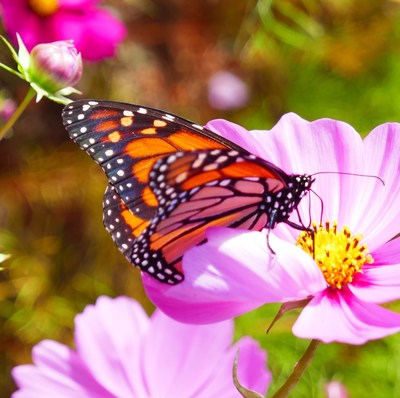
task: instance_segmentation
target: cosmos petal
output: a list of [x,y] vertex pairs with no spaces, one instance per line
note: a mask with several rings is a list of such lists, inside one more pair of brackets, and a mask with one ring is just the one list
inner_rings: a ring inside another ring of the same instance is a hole
[[34,347],[33,352],[33,357],[34,365],[24,365],[13,368],[12,375],[20,389],[11,395],[14,398],[36,398],[50,396],[56,396],[62,398],[76,397],[87,398],[93,398],[101,396],[103,398],[112,398],[113,396],[100,386],[93,378],[85,366],[76,353],[64,345],[50,340],[44,340]]
[[52,30],[57,37],[70,38],[74,40],[74,44],[81,53],[84,59],[91,61],[98,61],[104,58],[114,56],[116,52],[117,47],[126,35],[126,30],[123,24],[109,13],[103,10],[93,8],[90,13],[85,14],[73,12],[66,10],[54,15],[51,21],[52,25]]
[[374,264],[366,264],[362,269],[362,273],[358,273],[353,282],[349,285],[349,289],[360,299],[368,302],[383,303],[400,299],[400,239],[398,238],[387,243],[372,253],[374,260]]
[[[267,359],[267,355],[266,351],[262,351],[257,343],[249,337],[244,337],[239,340],[234,348],[235,356],[238,351],[238,379],[243,386],[254,391],[265,391],[272,380],[272,376],[271,373],[264,369],[262,365],[266,363]],[[258,373],[254,371],[258,369]]]
[[266,352],[260,349],[259,344],[247,336],[242,338],[232,347],[224,353],[218,365],[214,370],[214,375],[213,379],[203,385],[200,394],[195,396],[214,398],[214,397],[223,398],[233,398],[231,392],[233,385],[233,381],[232,374],[234,361],[236,354],[238,354],[237,371],[238,379],[243,386],[247,388],[262,394],[266,391],[271,381],[271,373],[265,368],[266,358]]
[[293,332],[297,337],[320,340],[325,343],[339,342],[359,345],[371,340],[382,338],[400,331],[400,315],[374,304],[361,301],[344,287],[341,291],[327,289],[315,296],[303,310],[293,327]]
[[270,235],[270,245],[277,254],[273,255],[268,248],[266,235],[262,232],[253,232],[223,228],[210,228],[207,232],[208,242],[190,250],[185,254],[183,264],[185,279],[182,283],[171,287],[162,284],[143,274],[145,288],[151,300],[168,315],[180,321],[194,323],[209,323],[233,317],[256,308],[266,303],[303,299],[325,288],[326,283],[319,269],[311,258],[299,248]]
[[216,119],[207,123],[205,127],[210,130],[223,137],[233,142],[252,153],[257,155],[259,151],[259,144],[255,138],[253,134],[240,125],[233,123],[223,119]]
[[0,6],[2,19],[2,23],[8,34],[8,36],[13,44],[17,47],[17,32],[23,39],[24,44],[30,51],[37,43],[44,43],[54,41],[52,34],[48,29],[49,26],[47,21],[39,20],[26,4],[26,0],[5,1],[0,0]]
[[126,35],[126,27],[106,9],[98,7],[99,0],[59,0],[57,10],[52,14],[44,17],[36,13],[29,5],[29,0],[0,0],[0,5],[3,25],[12,42],[16,44],[16,32],[21,36],[26,47],[30,51],[36,44],[62,40],[74,40],[76,46],[85,60],[97,61],[103,58],[115,55],[116,49],[119,44]]
[[60,6],[64,9],[74,9],[77,11],[82,8],[91,8],[96,6],[100,1],[101,0],[59,0]]
[[[142,338],[149,326],[149,320],[143,309],[135,302],[126,297],[120,297],[113,299],[101,295],[95,306],[91,305],[87,306],[82,314],[77,315],[75,337],[77,352],[84,361],[94,377],[109,391],[117,396],[139,396],[147,389],[143,384],[140,367],[140,357],[136,354],[140,349]],[[98,347],[106,347],[102,351]]]
[[[174,397],[230,398],[238,396],[232,380],[232,371],[234,355],[239,347],[243,354],[239,359],[239,374],[245,382],[256,386],[255,390],[264,396],[271,376],[266,368],[266,355],[255,341],[247,336],[232,346],[233,330],[233,321],[196,326],[176,322],[157,309],[149,320],[137,302],[127,297],[109,298],[101,295],[94,306],[89,305],[76,321],[77,327],[75,333],[78,350],[74,351],[66,346],[50,340],[44,341],[35,346],[33,350],[33,365],[20,365],[13,369],[13,376],[19,389],[11,397],[16,398],[40,398],[45,397],[70,398],[129,398]],[[263,379],[257,384],[251,377],[259,376]],[[87,350],[82,349],[82,345],[89,345]],[[88,328],[88,333],[84,333],[84,328]],[[136,374],[132,374],[130,370],[135,370]]]
[[[265,153],[264,157],[268,156],[271,161],[283,169],[286,173],[309,174],[324,172],[330,172],[327,174],[315,175],[315,181],[312,186],[313,191],[322,199],[322,204],[314,194],[310,194],[309,199],[303,199],[298,207],[302,220],[309,220],[318,222],[319,219],[337,221],[339,225],[347,224],[349,220],[347,208],[342,204],[348,202],[348,198],[354,196],[353,183],[354,177],[337,174],[337,172],[358,172],[361,166],[360,157],[362,153],[362,141],[358,133],[347,123],[330,119],[321,119],[310,122],[305,120],[292,112],[283,116],[268,134],[262,135],[260,131],[257,136]],[[290,233],[295,237],[299,234],[291,228]],[[278,229],[288,229],[285,225],[281,225]],[[292,214],[292,220],[297,216]]]
[[354,210],[359,214],[358,227],[357,233],[361,232],[364,236],[365,240],[368,244],[370,251],[374,250],[391,239],[400,232],[400,208],[399,204],[400,188],[400,179],[398,178],[400,170],[400,128],[400,123],[385,123],[375,128],[364,140],[365,162],[363,166],[363,173],[381,177],[384,183],[376,180],[374,185],[366,187],[365,184],[355,188],[362,197],[354,206]]
[[[152,317],[151,325],[143,344],[143,369],[147,379],[146,383],[149,387],[149,396],[165,396],[170,397],[205,396],[199,393],[203,388],[204,381],[212,379],[212,375],[225,352],[229,347],[233,337],[233,320],[207,325],[199,325],[195,327],[172,320],[160,311],[156,311]],[[185,341],[185,344],[178,344],[179,341]],[[190,367],[184,366],[190,362]],[[196,378],[193,378],[192,374],[196,374]],[[159,330],[163,330],[162,335]]]
[[[357,205],[363,198],[363,189],[353,189],[356,183],[369,184],[368,189],[372,192],[378,181],[374,178],[368,179],[356,176],[338,174],[338,172],[351,173],[365,173],[364,168],[365,161],[363,147],[363,142],[359,134],[347,123],[330,119],[321,119],[310,122],[305,120],[293,113],[288,113],[282,117],[270,131],[258,130],[247,132],[241,127],[229,122],[219,120],[208,123],[215,131],[241,145],[258,156],[275,164],[288,174],[310,174],[322,172],[333,172],[329,174],[321,174],[316,176],[312,188],[321,199],[323,203],[314,194],[310,194],[310,198],[304,198],[298,208],[301,218],[306,225],[308,220],[316,221],[329,219],[336,222],[340,225],[356,226],[361,216],[354,210],[353,206],[342,206],[350,200]],[[282,224],[276,228],[278,235],[294,242],[299,232]],[[290,219],[298,222],[297,215],[293,213]]]

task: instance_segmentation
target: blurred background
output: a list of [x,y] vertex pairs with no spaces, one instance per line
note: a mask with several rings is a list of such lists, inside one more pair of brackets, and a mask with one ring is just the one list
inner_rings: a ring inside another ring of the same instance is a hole
[[[118,0],[101,2],[126,25],[128,32],[115,57],[96,63],[85,62],[83,77],[77,88],[83,92],[82,98],[99,98],[138,103],[167,110],[203,124],[214,118],[225,118],[249,129],[269,129],[285,112],[295,112],[307,120],[325,117],[340,119],[352,124],[363,136],[378,124],[388,121],[400,121],[400,0],[208,0],[198,1],[176,0]],[[143,293],[139,272],[126,262],[102,226],[102,198],[107,181],[99,167],[68,138],[60,117],[62,106],[45,99],[36,104],[32,103],[14,127],[12,134],[0,144],[0,253],[8,253],[12,256],[1,264],[0,281],[0,397],[9,397],[15,386],[9,373],[14,365],[31,362],[31,347],[46,338],[73,345],[73,317],[100,295],[127,295],[138,299],[150,314],[153,308]],[[343,382],[352,397],[400,397],[400,336],[394,336],[359,347],[339,344],[321,346],[313,362],[292,397],[325,397],[324,386],[331,380]],[[247,334],[257,338],[268,353],[273,382],[269,394],[276,390],[288,376],[309,342],[291,336],[291,326],[296,318],[296,312],[287,314],[267,336],[265,332],[278,307],[270,305],[238,318],[236,336]],[[27,91],[27,84],[1,69],[0,82],[3,95],[10,96],[19,104]],[[0,61],[9,65],[14,64],[3,44],[0,53]]]

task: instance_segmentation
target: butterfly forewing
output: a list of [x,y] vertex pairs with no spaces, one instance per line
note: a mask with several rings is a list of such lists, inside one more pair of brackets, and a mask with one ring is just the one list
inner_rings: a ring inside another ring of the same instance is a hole
[[72,140],[88,153],[102,167],[110,182],[115,187],[128,208],[137,215],[146,219],[151,219],[158,204],[153,200],[145,201],[141,199],[151,199],[149,194],[144,191],[148,185],[150,172],[156,161],[162,157],[180,150],[190,150],[210,148],[236,148],[236,145],[189,121],[154,109],[123,103],[107,101],[93,101],[83,100],[74,102],[66,107],[63,112],[63,118],[64,124]]

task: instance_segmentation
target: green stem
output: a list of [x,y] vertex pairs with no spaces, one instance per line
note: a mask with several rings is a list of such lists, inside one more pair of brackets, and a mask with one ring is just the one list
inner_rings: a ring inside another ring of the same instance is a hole
[[304,372],[310,364],[313,358],[320,343],[320,341],[312,340],[306,351],[300,359],[296,364],[292,373],[282,387],[274,394],[272,398],[284,398],[288,397],[290,393],[297,385]]
[[7,132],[14,124],[19,118],[28,105],[35,95],[35,91],[30,87],[25,97],[13,114],[8,120],[2,127],[0,130],[0,140],[2,140]]

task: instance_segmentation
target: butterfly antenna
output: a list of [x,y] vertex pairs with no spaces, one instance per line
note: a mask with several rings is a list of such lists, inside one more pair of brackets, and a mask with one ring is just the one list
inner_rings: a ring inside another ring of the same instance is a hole
[[310,193],[311,191],[319,200],[321,204],[320,220],[320,224],[322,224],[322,221],[324,209],[324,203],[322,199],[314,190],[310,189]]
[[299,223],[301,226],[301,227],[305,229],[305,230],[309,228],[304,225],[306,224],[304,224],[299,211],[297,206],[295,210],[295,211],[297,215],[299,222]]
[[373,178],[378,179],[385,187],[385,183],[384,180],[380,177],[376,175],[361,174],[355,173],[346,172],[334,171],[324,171],[320,172],[317,172],[310,175],[310,176],[314,176],[322,174],[335,174],[353,176],[362,177]]
[[[310,193],[311,191],[319,200],[321,204],[321,206],[320,219],[319,224],[322,224],[322,221],[324,209],[324,203],[322,199],[314,190],[310,189]],[[315,234],[316,232],[314,228],[311,228],[309,232],[310,232],[313,244],[312,250],[313,254],[313,259],[315,260],[316,245],[315,242]]]

